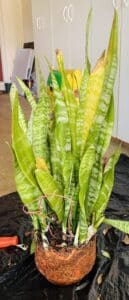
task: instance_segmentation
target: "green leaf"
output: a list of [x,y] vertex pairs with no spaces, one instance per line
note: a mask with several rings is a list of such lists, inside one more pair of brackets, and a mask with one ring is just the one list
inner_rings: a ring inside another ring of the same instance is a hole
[[62,160],[62,171],[64,190],[64,196],[65,200],[64,203],[65,207],[64,211],[63,230],[64,233],[66,233],[67,223],[71,206],[72,205],[74,189],[73,176],[73,156],[71,152],[71,141],[70,128],[69,123],[68,114],[65,101],[56,79],[52,71],[51,75],[53,88],[53,91],[55,99],[55,128],[56,138],[58,142],[60,151],[60,156]]
[[57,182],[59,184],[60,188],[63,188],[63,183],[62,168],[62,164],[60,152],[60,149],[58,141],[56,137],[55,128],[53,128],[49,134],[50,150],[50,160],[51,164],[52,174],[54,178]]
[[19,78],[17,78],[17,80],[22,89],[25,94],[26,98],[32,109],[35,109],[36,105],[36,102],[30,90],[23,81],[24,80],[22,80]]
[[24,205],[29,206],[30,203],[31,205],[32,210],[38,209],[37,202],[36,200],[42,195],[42,193],[38,186],[38,185],[34,187],[26,178],[20,169],[18,165],[17,161],[15,161],[15,177],[16,187],[19,194],[21,198]]
[[47,91],[47,88],[44,77],[43,76],[39,62],[38,58],[36,56],[36,62],[38,74],[39,82],[39,103],[41,99],[41,102],[43,98],[44,99],[45,97],[47,103],[47,99],[48,99],[48,103],[49,103],[49,99],[48,98],[49,98]]
[[[71,181],[73,181],[73,168],[72,170],[70,166],[71,176],[69,178],[68,182],[66,182],[64,192],[64,215],[62,227],[63,233],[65,233],[66,235],[68,223],[68,219],[70,222],[71,227],[72,225],[72,210],[73,206],[75,206],[74,200],[75,188],[75,184]],[[68,170],[68,176],[70,175]],[[71,215],[70,213],[71,210]]]
[[110,158],[108,162],[104,171],[103,180],[99,195],[98,199],[97,200],[93,209],[93,212],[95,212],[95,216],[96,222],[98,222],[105,210],[107,206],[112,190],[114,182],[114,174],[115,166],[118,160],[120,155],[120,151],[118,149]]
[[36,108],[37,104],[30,90],[20,78],[17,78],[18,82],[20,85],[25,95],[27,100],[30,105],[32,110],[31,109],[30,117],[28,122],[27,131],[27,136],[30,143],[31,145],[32,143],[32,127],[33,119],[34,111]]
[[88,82],[90,73],[90,64],[88,56],[89,39],[90,23],[91,23],[92,9],[91,9],[88,15],[88,17],[86,25],[86,37],[85,54],[85,68],[84,70],[79,93],[80,94],[79,96],[80,102],[79,107],[77,113],[76,131],[77,138],[76,147],[76,157],[78,161],[80,158],[80,151],[82,140],[82,135],[80,134],[82,131],[84,120],[84,110],[86,97],[87,89]]
[[54,211],[57,216],[59,221],[61,222],[63,219],[64,205],[64,201],[62,197],[62,192],[59,187],[57,183],[54,179],[50,174],[49,171],[38,169],[37,168],[35,172],[37,180],[42,191],[47,198],[49,204],[52,210]]
[[104,124],[106,125],[104,125],[105,129],[105,135],[104,142],[103,146],[102,155],[104,155],[108,148],[110,144],[111,138],[112,133],[114,125],[114,98],[112,94],[109,108]]
[[92,16],[92,7],[89,12],[86,24],[86,37],[85,52],[85,60],[86,68],[89,72],[90,74],[90,63],[88,55],[89,42],[89,38],[90,28]]
[[116,11],[115,11],[110,38],[109,45],[106,57],[106,64],[103,87],[100,98],[98,107],[94,121],[93,125],[90,132],[90,136],[88,140],[88,144],[94,143],[95,145],[98,143],[99,133],[101,129],[101,127],[104,122],[106,116],[109,109],[110,103],[111,98],[113,94],[113,89],[115,81],[117,71],[118,61],[118,15]]
[[[18,163],[14,152],[13,150],[14,159],[15,173],[15,177],[16,187],[21,199],[23,203],[28,209],[31,213],[31,211],[33,212],[31,215],[32,220],[35,230],[39,230],[39,224],[41,228],[44,229],[46,228],[46,218],[45,220],[46,214],[46,209],[45,205],[44,200],[41,196],[42,196],[42,193],[38,185],[35,187],[31,185],[31,184],[26,178],[20,169],[20,168],[18,165]],[[39,211],[40,208],[40,213],[38,213]]]
[[80,213],[80,226],[79,239],[82,244],[86,239],[88,230],[87,217],[86,212],[87,202],[86,204],[87,199],[86,199],[89,182],[90,177],[92,169],[95,159],[95,154],[96,152],[94,147],[92,146],[88,148],[83,157],[80,165],[79,174],[79,182],[80,188],[79,195]]
[[77,101],[73,94],[73,92],[68,81],[64,67],[64,62],[62,52],[58,50],[56,54],[57,60],[58,65],[60,73],[61,73],[62,81],[62,85],[61,90],[64,96],[65,101],[67,109],[69,121],[71,135],[72,151],[72,152],[75,156],[76,146],[76,126],[77,108],[78,106]]
[[116,220],[110,219],[105,218],[103,222],[104,223],[110,225],[123,232],[127,234],[129,234],[129,221]]
[[42,99],[42,101],[40,100],[37,105],[35,110],[34,111],[33,115],[32,128],[32,145],[35,157],[35,158],[40,157],[44,159],[47,163],[49,163],[48,154],[48,141],[47,143],[49,124],[49,111],[48,104],[46,100],[47,99]]
[[79,221],[79,183],[78,183],[75,188],[75,193],[74,191],[73,199],[74,201],[72,203],[72,230],[74,235],[76,228]]
[[34,156],[31,145],[30,145],[26,135],[25,133],[20,126],[19,121],[18,106],[19,108],[18,94],[17,90],[15,86],[12,87],[10,98],[11,96],[12,110],[12,143],[13,149],[15,153],[18,164],[20,168],[24,175],[33,186],[36,186],[37,184],[34,174],[35,166],[35,161]]
[[87,200],[88,204],[88,218],[89,218],[93,211],[93,208],[98,198],[101,186],[103,175],[103,157],[107,148],[108,147],[110,142],[111,136],[114,120],[114,103],[113,98],[112,96],[108,113],[104,122],[102,126],[101,127],[98,143],[96,146],[96,160],[91,173],[89,184]]
[[[18,104],[18,114],[19,124],[23,131],[26,133],[27,129],[27,122],[22,108],[19,102]],[[13,105],[14,91],[14,86],[13,84],[10,91],[10,96],[11,108],[13,111]]]
[[39,77],[39,82],[40,88],[39,99],[37,104],[33,112],[33,116],[32,133],[32,142],[34,154],[36,158],[39,157],[44,159],[48,164],[49,166],[48,150],[49,152],[48,145],[48,132],[50,124],[50,98],[47,92],[47,89],[40,69],[38,65]]
[[103,86],[105,70],[105,53],[98,61],[95,68],[90,75],[89,78],[87,86],[86,98],[83,101],[83,109],[82,107],[83,113],[83,125],[81,133],[80,133],[82,137],[81,146],[81,150],[80,157],[81,155],[81,158],[85,151],[87,141],[96,113],[100,100],[100,98]]
[[31,243],[30,250],[30,254],[36,253],[35,252],[36,248],[36,243],[34,239],[33,239]]

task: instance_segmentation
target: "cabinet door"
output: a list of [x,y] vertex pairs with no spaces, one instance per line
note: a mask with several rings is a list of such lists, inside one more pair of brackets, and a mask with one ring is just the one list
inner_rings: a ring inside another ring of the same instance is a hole
[[52,19],[51,17],[52,33],[52,43],[54,51],[53,52],[53,60],[55,67],[56,65],[56,61],[55,50],[57,49],[61,49],[63,53],[65,62],[65,67],[68,68],[69,68],[69,28],[68,11],[68,7],[69,1],[67,0],[60,0],[62,1],[54,0],[50,0],[50,7],[51,13]]
[[92,0],[93,13],[92,24],[92,62],[93,66],[94,66],[97,60],[101,55],[102,53],[107,47],[109,39],[110,33],[113,17],[114,10],[113,6],[112,1],[102,0]]
[[120,70],[120,79],[119,98],[118,117],[118,138],[119,138],[124,141],[129,143],[129,37],[129,7],[126,7],[123,2],[122,11],[122,19],[121,38],[121,51]]
[[[114,11],[113,1],[101,0],[92,0],[93,11],[92,26],[92,66],[94,66],[97,60],[100,56],[105,48],[106,50],[107,48],[113,19]],[[117,136],[118,132],[117,124],[118,122],[118,115],[119,85],[119,61],[118,63],[118,68],[114,91],[115,112],[115,122],[114,127],[113,136]],[[121,0],[117,0],[117,8],[119,16],[119,37],[121,33]],[[118,57],[120,57],[120,52],[119,50],[119,54]],[[119,44],[119,48],[120,50],[120,45]],[[120,40],[119,38],[119,42],[120,44]]]
[[73,69],[84,69],[85,55],[85,34],[86,22],[87,18],[91,5],[91,0],[84,1],[76,0],[73,0],[69,1],[68,11],[69,21],[70,44],[69,54],[70,58],[70,67]]
[[45,79],[47,79],[49,72],[48,66],[47,65],[43,57],[44,55],[48,58],[51,63],[52,61],[52,55],[53,51],[52,44],[52,33],[51,20],[50,1],[48,0],[36,0],[38,1],[32,0],[32,13],[33,27],[34,39],[35,51],[40,61],[41,66]]

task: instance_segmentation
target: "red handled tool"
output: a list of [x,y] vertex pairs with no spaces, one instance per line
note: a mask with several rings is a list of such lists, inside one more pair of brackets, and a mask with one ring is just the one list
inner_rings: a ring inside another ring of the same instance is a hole
[[18,237],[19,236],[13,236],[11,237],[0,237],[0,249],[2,248],[6,248],[11,246],[15,246],[25,251],[27,250],[28,246],[27,246],[23,244],[19,244]]

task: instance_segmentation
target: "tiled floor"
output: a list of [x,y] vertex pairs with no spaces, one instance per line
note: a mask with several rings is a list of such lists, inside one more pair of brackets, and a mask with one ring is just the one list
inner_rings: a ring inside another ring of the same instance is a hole
[[[9,99],[9,95],[5,94],[1,94],[0,97],[0,196],[3,195],[10,193],[16,190],[15,186],[14,177],[13,163],[13,159],[11,151],[11,109]],[[24,98],[21,98],[22,103],[25,111],[28,116],[29,113],[29,107]],[[122,147],[122,152],[128,155],[129,157],[129,145],[127,144],[123,144]],[[118,144],[118,141],[113,140],[111,144],[110,148],[108,152],[111,153]]]

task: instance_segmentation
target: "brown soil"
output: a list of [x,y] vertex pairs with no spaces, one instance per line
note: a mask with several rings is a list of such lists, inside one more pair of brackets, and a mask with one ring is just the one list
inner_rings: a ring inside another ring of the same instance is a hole
[[[54,223],[49,225],[48,232],[47,231],[46,235],[49,242],[49,245],[54,248],[58,251],[61,247],[62,249],[62,244],[64,243],[69,247],[73,245],[74,237],[71,232],[67,232],[67,234],[63,235],[62,233],[62,229],[58,223],[56,222]],[[39,240],[41,243],[41,238],[39,234]]]
[[69,285],[77,282],[81,280],[84,276],[90,272],[95,262],[96,256],[96,239],[94,236],[87,245],[81,245],[83,246],[77,248],[73,247],[65,247],[57,251],[57,250],[50,246],[47,251],[42,247],[41,243],[38,244],[36,249],[35,256],[35,260],[38,270],[52,283],[58,285]]

